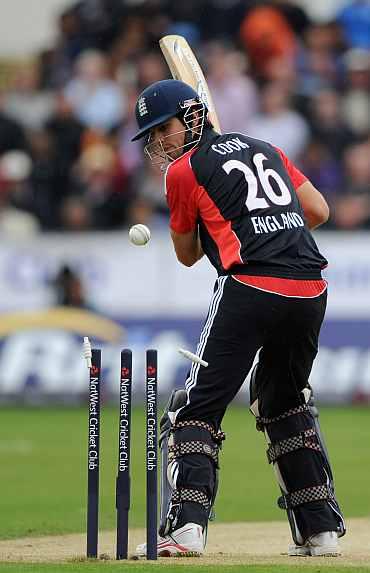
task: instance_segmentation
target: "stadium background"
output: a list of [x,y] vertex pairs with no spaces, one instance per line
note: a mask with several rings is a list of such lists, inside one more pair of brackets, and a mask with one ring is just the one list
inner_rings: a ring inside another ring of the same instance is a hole
[[[333,1],[329,2],[226,0],[187,1],[186,5],[156,0],[102,0],[26,2],[5,0],[2,4],[5,16],[0,23],[0,307],[0,401],[37,401],[45,397],[69,401],[82,396],[87,385],[80,353],[81,335],[87,335],[104,347],[106,395],[117,392],[116,374],[119,347],[127,345],[135,349],[139,394],[144,348],[154,346],[160,349],[161,393],[166,397],[172,386],[181,384],[188,366],[175,350],[181,345],[194,350],[207,307],[215,275],[205,260],[189,271],[177,263],[169,243],[167,210],[161,179],[143,159],[141,144],[129,142],[135,127],[132,110],[138,92],[149,83],[170,75],[158,48],[158,38],[167,33],[181,33],[189,39],[205,70],[223,129],[241,131],[279,145],[324,194],[332,209],[329,223],[315,235],[329,262],[329,308],[321,339],[321,351],[311,378],[319,399],[328,402],[369,402],[370,390],[370,261],[370,124],[369,101],[370,79],[370,7],[367,1]],[[154,237],[146,248],[136,248],[128,243],[127,227],[137,222],[148,224]]]

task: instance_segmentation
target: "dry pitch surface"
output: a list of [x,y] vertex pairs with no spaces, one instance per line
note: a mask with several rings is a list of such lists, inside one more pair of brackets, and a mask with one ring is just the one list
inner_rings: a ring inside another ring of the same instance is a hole
[[[347,534],[341,541],[342,555],[336,558],[289,558],[286,553],[290,540],[287,523],[283,522],[211,524],[206,556],[201,558],[171,559],[162,558],[161,561],[183,563],[195,560],[197,564],[293,564],[296,559],[302,564],[357,566],[370,566],[370,519],[358,518],[349,520]],[[74,534],[73,535],[32,538],[23,538],[14,540],[0,541],[0,561],[46,562],[67,561],[83,558],[85,554],[85,534]],[[115,543],[115,532],[108,531],[101,533],[99,540],[99,552],[114,559]],[[144,530],[135,529],[130,531],[130,552],[134,552],[136,544],[143,541],[145,534]]]

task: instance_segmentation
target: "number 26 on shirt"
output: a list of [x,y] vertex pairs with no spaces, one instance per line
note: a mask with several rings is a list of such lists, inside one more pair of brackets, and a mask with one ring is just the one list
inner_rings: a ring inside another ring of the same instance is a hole
[[[270,205],[264,197],[257,197],[259,181],[267,198],[275,205],[288,205],[291,201],[291,194],[289,189],[279,174],[273,169],[269,168],[265,169],[263,164],[268,158],[262,153],[258,153],[253,156],[252,160],[257,170],[258,178],[249,166],[238,160],[230,160],[223,164],[222,168],[228,174],[235,169],[241,171],[244,175],[248,187],[247,192],[247,197],[245,203],[249,211],[260,209],[268,208]],[[274,180],[277,184],[281,194],[277,194],[270,183],[270,180]]]

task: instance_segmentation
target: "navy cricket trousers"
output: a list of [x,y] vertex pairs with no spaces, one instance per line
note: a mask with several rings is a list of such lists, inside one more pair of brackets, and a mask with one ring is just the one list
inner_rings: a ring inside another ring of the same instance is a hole
[[[316,297],[310,298],[288,297],[262,291],[239,282],[231,276],[224,276],[217,279],[207,318],[201,333],[196,353],[210,364],[205,368],[193,362],[186,383],[188,398],[187,404],[178,411],[176,421],[195,420],[207,422],[219,431],[225,411],[245,380],[259,351],[257,374],[259,413],[263,418],[274,418],[304,403],[302,391],[307,385],[313,362],[318,350],[318,337],[325,312],[327,295],[326,291]],[[286,457],[279,463],[290,491],[315,484],[325,483],[326,475],[321,454],[310,450],[302,450]],[[312,502],[296,509],[295,514],[304,539],[315,533],[336,530],[337,521],[330,505],[325,500]],[[202,455],[203,463],[196,454],[184,457],[179,474],[178,486],[199,489],[211,494],[215,483],[211,462]],[[180,522],[192,521],[205,525],[208,518],[197,504],[184,504]],[[298,432],[310,428],[313,422],[309,413],[294,417]]]
[[301,390],[306,386],[318,348],[318,338],[326,306],[326,291],[316,298],[299,298],[287,297],[262,291],[239,282],[231,276],[222,276],[217,279],[207,318],[202,331],[196,353],[209,363],[207,369],[193,362],[186,384],[188,403],[178,414],[177,420],[195,419],[209,422],[218,430],[227,407],[239,390],[250,370],[259,349],[258,385],[261,390],[259,404],[261,416],[273,417],[302,403]]

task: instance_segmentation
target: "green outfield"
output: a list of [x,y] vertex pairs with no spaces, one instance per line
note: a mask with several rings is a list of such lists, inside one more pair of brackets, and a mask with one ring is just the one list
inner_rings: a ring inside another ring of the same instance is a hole
[[[1,505],[0,540],[84,532],[86,520],[86,470],[87,408],[4,408],[0,410],[1,420],[0,450],[2,462],[0,477]],[[266,462],[264,436],[255,430],[254,420],[245,407],[235,407],[229,410],[224,422],[227,437],[221,456],[220,486],[216,509],[217,523],[249,521],[282,521],[285,515],[276,506],[278,491],[272,469]],[[370,515],[368,478],[370,474],[369,441],[369,429],[370,409],[365,407],[344,407],[340,408],[321,408],[321,422],[330,452],[337,484],[337,493],[346,517],[365,517]],[[115,530],[115,483],[118,427],[116,409],[104,407],[102,412],[101,465],[101,503],[100,530]],[[143,408],[136,407],[133,412],[132,474],[132,509],[130,513],[130,527],[143,527],[145,514],[145,424]],[[290,565],[211,563],[207,565],[192,560],[191,566],[198,571],[238,573],[244,571],[251,573],[289,573],[312,572],[351,573],[360,569],[348,562],[346,567],[332,561],[327,567],[315,562],[296,562]],[[118,571],[119,563],[111,561],[97,563],[78,561],[60,564],[22,563],[0,562],[0,572],[93,573],[97,571]],[[146,572],[161,563],[128,563],[124,566],[137,573]],[[166,563],[166,572],[187,571],[182,559],[178,564]],[[361,572],[370,571],[370,557],[361,563]]]
[[[0,530],[0,538],[81,532],[85,529],[86,495],[86,466],[87,412],[85,408],[65,409],[48,408],[8,409],[1,409],[0,453],[3,462],[0,474],[0,490],[2,494]],[[276,506],[275,502],[278,492],[271,467],[266,463],[263,433],[256,432],[253,419],[246,408],[236,407],[228,412],[224,424],[227,437],[221,457],[220,489],[216,508],[218,522],[283,520],[284,514]],[[329,448],[337,484],[337,493],[346,517],[365,516],[370,514],[369,491],[370,460],[369,454],[369,426],[370,410],[366,408],[321,408],[321,421]],[[117,418],[115,408],[103,408],[101,448],[101,514],[100,525],[102,529],[113,529],[115,525],[114,495],[117,458]],[[133,413],[132,474],[132,510],[130,516],[130,526],[143,526],[145,513],[145,462],[144,455],[145,433],[143,409],[136,407]]]

